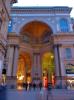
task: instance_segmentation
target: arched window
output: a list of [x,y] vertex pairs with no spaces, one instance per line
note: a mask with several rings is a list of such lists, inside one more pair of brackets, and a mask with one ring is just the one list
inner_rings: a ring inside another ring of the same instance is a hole
[[12,32],[12,21],[10,19],[8,26],[8,32]]
[[2,21],[0,17],[0,28],[1,30]]
[[61,19],[60,22],[60,28],[61,32],[68,32],[69,30],[68,22],[67,19]]

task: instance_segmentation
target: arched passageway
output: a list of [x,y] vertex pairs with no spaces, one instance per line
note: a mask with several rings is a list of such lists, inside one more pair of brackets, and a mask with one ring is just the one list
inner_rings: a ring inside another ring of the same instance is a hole
[[18,61],[17,75],[17,80],[18,78],[17,82],[21,82],[19,83],[24,82],[31,82],[31,59],[30,54],[26,53],[27,52],[24,52],[20,53]]
[[[32,81],[37,83],[38,82],[42,81],[42,75],[44,72],[44,71],[48,70],[48,74],[49,80],[51,80],[50,77],[51,79],[51,74],[55,73],[54,72],[54,63],[53,65],[54,53],[53,55],[50,51],[50,48],[51,50],[53,49],[52,46],[49,45],[53,45],[52,42],[53,42],[52,37],[52,32],[53,34],[51,27],[49,27],[46,23],[38,21],[33,21],[31,22],[30,22],[23,26],[20,31],[20,34],[22,38],[20,41],[21,42],[20,45],[21,48],[22,43],[25,48],[26,48],[25,51],[28,52],[26,51],[30,49],[32,50],[32,58],[33,56],[32,61],[33,59],[32,63],[31,60],[30,55],[29,55],[26,53],[21,52],[19,55],[18,66],[17,75],[18,77],[18,75],[21,71],[22,77],[24,74],[24,78],[23,81],[26,82],[27,82],[27,75],[30,76],[31,76],[32,73],[32,77],[28,78],[33,80]],[[43,52],[45,51],[49,51],[49,52],[43,54],[41,58],[42,51]],[[29,50],[30,54],[31,54],[31,53]],[[32,68],[32,72],[31,70]],[[26,73],[27,72],[29,73]]]
[[54,79],[53,81],[53,77],[55,74],[55,70],[54,57],[54,53],[50,51],[51,52],[45,52],[42,56],[42,61],[41,59],[42,67],[42,76],[43,80],[45,76],[46,77],[48,78],[48,83],[55,84],[53,83]]

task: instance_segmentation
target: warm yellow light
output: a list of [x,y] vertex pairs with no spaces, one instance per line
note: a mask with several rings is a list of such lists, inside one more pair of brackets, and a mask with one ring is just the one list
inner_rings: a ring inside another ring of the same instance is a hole
[[68,82],[73,83],[74,83],[74,80],[68,80]]
[[51,59],[55,58],[53,57],[55,56],[51,55]]
[[29,77],[28,76],[27,81],[28,84],[31,83],[31,77]]
[[22,86],[18,85],[17,88],[17,90],[22,90],[24,88]]
[[24,79],[24,76],[22,74],[21,76],[17,76],[17,79],[20,81]]

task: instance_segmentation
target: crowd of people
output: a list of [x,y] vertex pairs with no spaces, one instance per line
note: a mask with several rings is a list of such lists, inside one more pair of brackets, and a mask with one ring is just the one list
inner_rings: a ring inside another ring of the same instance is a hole
[[42,83],[37,84],[35,83],[31,84],[33,83],[24,83],[22,84],[23,88],[25,88],[27,90],[31,90],[32,87],[35,91],[36,88],[40,88],[40,91],[42,87]]

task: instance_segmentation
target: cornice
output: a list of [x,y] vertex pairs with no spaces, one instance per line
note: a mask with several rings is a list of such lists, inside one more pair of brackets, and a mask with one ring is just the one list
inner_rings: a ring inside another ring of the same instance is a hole
[[18,37],[20,36],[13,32],[11,33],[10,33],[6,36],[9,37]]
[[53,34],[52,37],[74,37],[74,33],[59,33],[57,34]]
[[62,44],[70,44],[70,45],[74,44],[74,34],[62,34],[58,35],[53,35],[53,40],[55,45],[57,42],[57,44],[61,43]]
[[53,7],[46,6],[42,6],[40,7],[12,7],[11,11],[13,12],[11,13],[18,13],[18,12],[22,13],[26,12],[24,13],[34,13],[32,12],[37,13],[37,12],[40,13],[38,12],[43,13],[41,12],[45,13],[43,12],[51,13],[55,13],[53,14],[58,13],[65,13],[69,14],[71,12],[72,8],[71,7],[63,6],[51,6]]

